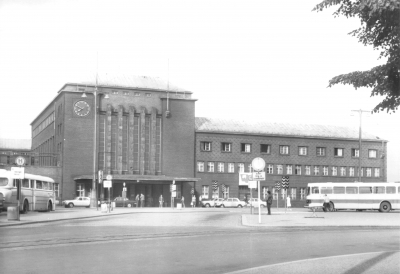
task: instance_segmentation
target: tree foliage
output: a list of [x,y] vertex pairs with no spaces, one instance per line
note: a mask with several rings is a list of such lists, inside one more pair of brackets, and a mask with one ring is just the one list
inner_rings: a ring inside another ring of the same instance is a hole
[[353,85],[356,89],[360,87],[367,87],[372,88],[371,96],[383,95],[384,99],[373,109],[373,113],[385,110],[388,112],[395,112],[398,108],[400,104],[400,0],[325,0],[314,7],[313,11],[322,11],[331,6],[340,6],[334,13],[334,16],[358,17],[361,21],[361,27],[348,33],[358,38],[359,42],[365,45],[372,45],[374,49],[380,51],[379,58],[386,58],[386,64],[375,67],[367,71],[357,71],[333,77],[329,82],[329,87],[338,84],[346,84]]

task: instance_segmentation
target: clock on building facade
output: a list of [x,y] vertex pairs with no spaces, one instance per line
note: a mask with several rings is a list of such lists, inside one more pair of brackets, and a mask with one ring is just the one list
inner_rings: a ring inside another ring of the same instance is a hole
[[90,112],[90,105],[85,101],[79,101],[74,104],[74,111],[76,115],[81,116],[87,116]]

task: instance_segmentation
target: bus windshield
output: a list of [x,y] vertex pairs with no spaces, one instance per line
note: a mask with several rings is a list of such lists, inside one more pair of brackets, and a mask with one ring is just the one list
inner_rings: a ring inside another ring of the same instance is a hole
[[0,186],[7,186],[8,182],[8,178],[0,178]]

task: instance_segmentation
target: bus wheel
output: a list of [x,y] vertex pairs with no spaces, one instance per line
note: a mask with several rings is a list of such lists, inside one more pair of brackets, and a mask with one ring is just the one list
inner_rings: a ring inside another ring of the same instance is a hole
[[384,212],[386,213],[390,211],[391,209],[391,207],[389,203],[387,202],[382,202],[380,206],[380,212]]
[[27,213],[29,209],[29,204],[27,200],[25,200],[23,206],[22,214],[23,212],[23,214],[27,214]]
[[52,204],[50,201],[48,204],[47,210],[48,212],[52,211]]

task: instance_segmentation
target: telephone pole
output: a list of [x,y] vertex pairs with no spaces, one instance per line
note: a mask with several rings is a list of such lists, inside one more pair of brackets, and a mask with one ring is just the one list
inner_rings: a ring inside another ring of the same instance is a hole
[[362,147],[362,116],[363,112],[368,113],[370,113],[371,112],[367,110],[363,110],[359,109],[360,110],[352,110],[352,112],[358,112],[359,116],[359,163],[358,174],[359,182],[361,182],[361,165]]

